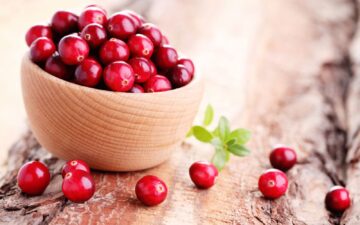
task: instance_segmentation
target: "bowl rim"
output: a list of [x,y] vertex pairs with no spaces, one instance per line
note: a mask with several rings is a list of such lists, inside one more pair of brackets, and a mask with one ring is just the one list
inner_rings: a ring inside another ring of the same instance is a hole
[[27,64],[41,76],[42,78],[50,81],[64,86],[68,86],[69,88],[81,90],[85,92],[89,92],[108,95],[127,96],[125,97],[134,96],[138,97],[141,96],[162,96],[172,94],[177,94],[192,88],[193,86],[202,81],[202,77],[198,71],[193,79],[189,84],[179,88],[173,89],[168,91],[158,92],[153,92],[149,93],[149,92],[142,93],[120,92],[113,91],[109,90],[104,90],[91,87],[84,86],[67,81],[59,78],[45,71],[41,67],[34,63],[30,59],[30,53],[31,52],[27,51],[23,58],[23,63]]

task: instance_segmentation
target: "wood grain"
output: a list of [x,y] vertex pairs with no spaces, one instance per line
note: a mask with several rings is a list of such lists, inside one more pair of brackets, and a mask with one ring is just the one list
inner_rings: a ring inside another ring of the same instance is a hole
[[[232,82],[225,84],[216,64],[207,64],[207,71],[215,71],[206,74],[209,86],[207,90],[216,90],[213,95],[219,95],[220,101],[233,101],[232,107],[222,108],[225,114],[230,115],[233,124],[244,126],[252,131],[253,137],[250,146],[252,154],[245,158],[233,158],[230,163],[221,173],[216,185],[208,191],[195,189],[188,176],[188,168],[193,161],[208,158],[212,152],[211,148],[190,140],[185,142],[164,164],[149,170],[127,173],[112,173],[94,172],[97,188],[95,195],[91,200],[83,204],[74,204],[64,199],[59,189],[61,181],[60,170],[63,162],[46,153],[36,140],[30,131],[10,150],[9,171],[2,180],[0,200],[0,222],[7,223],[57,224],[255,224],[314,224],[359,224],[359,209],[358,203],[360,196],[357,186],[359,182],[358,149],[358,133],[360,122],[357,114],[358,110],[359,86],[357,76],[358,52],[358,3],[350,0],[321,0],[316,1],[278,0],[263,2],[263,18],[250,56],[247,85],[247,99],[244,111],[233,105],[240,100],[230,93],[239,92],[241,78],[234,76]],[[262,171],[270,167],[267,157],[272,145],[281,143],[295,147],[299,157],[299,163],[288,173],[289,189],[285,197],[273,201],[264,199],[257,189],[257,180]],[[41,159],[48,164],[53,174],[51,185],[42,197],[28,198],[20,193],[16,186],[15,175],[18,168],[27,160]],[[142,206],[135,198],[134,187],[137,180],[145,174],[151,174],[161,177],[167,184],[170,191],[167,200],[159,206],[150,208]],[[324,197],[328,189],[335,184],[345,185],[350,189],[353,200],[353,206],[342,215],[333,215],[324,208]],[[157,15],[152,11],[165,6],[160,1],[155,1],[147,8],[146,15]],[[228,68],[228,59],[224,58],[221,62],[223,69]],[[197,6],[205,6],[208,1],[199,1]],[[210,17],[209,21],[219,19]]]

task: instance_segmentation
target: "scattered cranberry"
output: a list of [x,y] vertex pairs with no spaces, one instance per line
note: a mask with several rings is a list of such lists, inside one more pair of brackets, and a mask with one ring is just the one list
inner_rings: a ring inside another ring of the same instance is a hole
[[208,162],[204,161],[199,161],[192,164],[189,170],[190,177],[194,184],[199,188],[207,189],[211,187],[215,184],[216,179],[218,175],[218,171],[216,167],[212,164]]
[[51,56],[46,62],[45,67],[45,71],[61,79],[66,80],[70,80],[73,75],[73,68],[63,63],[59,55],[56,54],[56,55]]
[[293,149],[286,147],[277,147],[273,149],[270,155],[270,161],[272,166],[277,169],[281,170],[285,172],[291,168],[296,164],[297,158],[295,151]]
[[129,92],[134,93],[144,93],[145,92],[142,86],[138,84],[134,84],[134,85],[130,90]]
[[325,201],[326,205],[326,206],[330,211],[338,213],[341,213],[351,206],[351,201],[348,190],[346,188],[339,186],[333,186],[326,195]]
[[86,26],[84,28],[81,33],[81,37],[87,41],[90,46],[90,47],[95,48],[99,47],[102,44],[107,40],[107,33],[105,29],[101,25],[93,23]]
[[107,27],[109,32],[111,36],[121,39],[127,39],[128,37],[136,32],[136,27],[132,19],[128,14],[122,13],[115,13],[108,19],[108,23]]
[[101,66],[96,60],[87,58],[89,59],[85,59],[82,63],[78,65],[75,71],[75,82],[78,84],[89,87],[96,87],[101,79],[102,73],[102,68]]
[[67,173],[72,172],[76,170],[80,170],[90,174],[90,168],[87,163],[82,160],[70,160],[65,163],[62,169],[62,177],[64,178]]
[[140,27],[138,32],[146,36],[151,40],[154,45],[154,46],[158,46],[161,44],[162,40],[162,34],[159,28],[153,24],[149,23],[145,23]]
[[178,55],[176,50],[172,47],[167,45],[163,45],[159,47],[155,57],[156,62],[159,67],[163,69],[166,69],[174,67],[177,63],[178,59]]
[[64,63],[65,63],[69,65],[77,65],[81,63],[88,55],[90,50],[88,45],[86,41],[80,37],[76,35],[67,35],[60,40],[59,47],[59,52],[60,56]]
[[171,90],[172,88],[170,81],[164,76],[160,75],[154,75],[156,76],[151,76],[147,81],[144,88],[146,92],[161,92]]
[[125,62],[121,61],[117,61],[110,64],[104,69],[104,73],[103,74],[105,83],[111,90],[121,92],[126,92],[130,90],[133,86],[135,81],[135,77],[134,72],[131,66]]
[[171,70],[170,79],[176,88],[177,87],[181,87],[186,85],[191,82],[192,78],[191,74],[189,72],[185,67],[185,66],[178,64]]
[[34,40],[35,41],[37,38],[42,37],[46,37],[50,39],[52,39],[52,33],[51,28],[50,26],[42,25],[36,25],[34,26],[33,26],[27,31],[25,39],[28,46],[30,46]]
[[152,76],[159,74],[157,73],[157,69],[154,63],[150,60],[149,59],[151,73],[151,77]]
[[148,206],[152,206],[157,205],[161,203],[166,199],[167,193],[167,187],[165,183],[162,180],[155,176],[147,175],[140,179],[137,183],[135,189],[136,195],[139,200],[144,204]]
[[74,170],[65,174],[62,186],[62,191],[66,198],[73,202],[77,203],[81,203],[86,201],[90,199],[93,195],[95,191],[95,184],[93,179],[91,175],[87,172],[80,170]]
[[37,38],[34,42],[33,41],[30,47],[30,57],[33,62],[41,62],[45,61],[55,53],[56,49],[56,47],[52,40],[46,37],[39,37],[41,38]]
[[58,34],[60,35],[64,35],[72,33],[77,31],[78,23],[78,16],[75,14],[71,12],[65,11],[57,11],[53,16],[51,22],[51,26],[54,31]]
[[137,57],[129,60],[129,63],[132,67],[134,71],[135,77],[135,82],[140,83],[146,82],[150,77],[151,75],[151,67],[150,62],[148,59],[141,57]]
[[189,72],[191,76],[193,76],[195,72],[195,68],[193,63],[192,60],[191,60],[187,58],[179,58],[178,63],[179,64],[183,65]]
[[103,26],[105,26],[107,22],[107,18],[106,14],[103,9],[96,7],[88,7],[80,14],[78,24],[81,31],[86,25],[94,23],[99,24]]
[[136,57],[141,57],[150,58],[152,55],[154,50],[154,46],[150,39],[147,37],[141,34],[137,34],[131,36],[128,41],[128,45],[132,56]]
[[18,173],[17,178],[18,185],[22,191],[23,192],[29,195],[33,196],[42,194],[44,192],[50,181],[50,174],[48,168],[42,163],[37,161],[33,161],[25,164],[21,167]]
[[111,38],[111,39],[104,43],[102,47],[101,46],[99,54],[101,60],[104,64],[108,64],[117,61],[127,61],[129,57],[130,53],[129,49],[125,42],[121,40],[115,38]]
[[259,189],[266,198],[273,199],[279,198],[280,196],[284,195],[286,191],[288,186],[288,182],[287,177],[285,173],[277,169],[269,169],[262,174],[259,179],[258,184]]

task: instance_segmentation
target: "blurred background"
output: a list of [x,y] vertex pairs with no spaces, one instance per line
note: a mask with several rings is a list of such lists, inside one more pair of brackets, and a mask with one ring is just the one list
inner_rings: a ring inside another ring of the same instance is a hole
[[[8,149],[27,130],[26,115],[23,105],[22,99],[20,77],[20,67],[21,59],[27,50],[24,38],[25,33],[30,26],[49,22],[55,10],[63,9],[78,12],[88,4],[99,4],[108,10],[109,14],[122,9],[128,8],[142,14],[151,22],[159,26],[163,32],[169,37],[170,43],[178,49],[183,54],[194,59],[197,73],[203,75],[206,81],[206,90],[202,108],[211,101],[217,111],[230,111],[225,108],[236,107],[242,110],[246,85],[245,77],[247,70],[248,59],[251,54],[252,46],[256,45],[256,39],[259,25],[263,19],[261,0],[150,0],[115,1],[111,0],[92,1],[86,0],[81,1],[67,0],[58,1],[40,0],[13,0],[11,1],[3,1],[0,10],[0,25],[2,29],[0,37],[0,121],[0,172],[4,171]],[[227,96],[237,96],[238,101],[228,100]],[[233,115],[226,115],[232,120],[236,120]]]

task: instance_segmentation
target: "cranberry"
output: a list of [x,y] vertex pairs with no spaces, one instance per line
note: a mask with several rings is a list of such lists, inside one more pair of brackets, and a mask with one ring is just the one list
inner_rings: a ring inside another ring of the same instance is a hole
[[107,40],[107,33],[105,29],[101,25],[93,23],[86,26],[84,28],[81,33],[81,37],[87,41],[90,46],[90,47],[95,48],[99,47],[102,44]]
[[168,39],[165,35],[162,35],[161,45],[169,45],[170,43]]
[[272,166],[277,169],[284,171],[284,172],[288,170],[294,166],[296,164],[297,158],[295,151],[293,149],[286,147],[278,147],[273,149],[270,155],[270,161]]
[[83,12],[80,14],[78,22],[79,28],[81,31],[86,25],[94,23],[99,24],[103,26],[105,26],[107,22],[107,18],[106,14],[101,8],[95,7],[86,7]]
[[87,172],[80,170],[74,170],[65,174],[62,186],[62,191],[66,198],[73,202],[79,203],[84,202],[90,199],[93,195],[95,191],[95,184],[93,179],[91,175]]
[[149,23],[144,23],[139,29],[138,33],[142,34],[146,36],[151,40],[154,45],[154,46],[158,46],[161,44],[162,38],[162,34],[159,28],[153,24]]
[[69,65],[75,65],[79,64],[88,56],[89,52],[89,47],[86,41],[82,38],[76,35],[67,35],[60,40],[59,47],[59,52],[60,56],[64,63],[65,63]]
[[142,16],[131,10],[123,10],[122,13],[124,13],[130,16],[130,17],[135,25],[136,29],[137,28],[141,27],[144,21],[144,18]]
[[102,47],[101,46],[100,51],[99,53],[101,61],[105,64],[107,64],[111,63],[115,61],[127,61],[129,57],[130,53],[129,49],[125,42],[121,40],[115,38],[111,38],[111,39],[104,43]]
[[191,76],[193,76],[195,72],[195,68],[193,63],[192,60],[191,60],[187,58],[179,58],[178,60],[178,64],[182,64],[181,65],[185,66],[185,67],[189,72]]
[[50,39],[52,39],[52,32],[50,26],[42,25],[34,25],[36,26],[32,26],[27,32],[25,37],[27,45],[30,46],[34,40],[35,41],[37,38],[42,37],[46,37]]
[[170,79],[176,88],[177,87],[181,87],[187,85],[192,79],[192,77],[188,70],[185,67],[185,66],[178,64],[171,70]]
[[147,175],[140,179],[137,183],[135,188],[135,192],[138,199],[144,204],[148,206],[152,206],[157,205],[161,203],[166,199],[167,193],[167,187],[165,183],[162,180],[155,176]]
[[151,74],[151,76],[157,75],[157,69],[154,63],[150,60],[149,59]]
[[144,93],[145,92],[142,86],[138,84],[134,84],[134,85],[130,90],[129,92],[134,93]]
[[45,61],[55,53],[56,49],[56,47],[52,40],[46,37],[42,37],[38,38],[31,44],[30,49],[30,57],[33,62],[37,62],[36,63]]
[[51,26],[54,31],[58,34],[60,35],[64,35],[72,33],[77,31],[78,23],[78,16],[75,14],[71,12],[65,11],[57,11],[53,16],[51,22]]
[[94,4],[89,4],[91,5],[87,5],[85,8],[85,9],[88,8],[97,8],[102,11],[103,11],[104,14],[107,15],[107,11],[102,7],[98,5]]
[[45,71],[61,79],[66,80],[70,80],[73,75],[73,68],[63,63],[59,55],[56,54],[49,58],[48,59],[46,62],[45,67]]
[[151,76],[147,81],[144,88],[146,92],[160,92],[167,91],[172,89],[170,81],[164,76],[160,75],[154,75],[156,76]]
[[18,185],[22,191],[23,192],[29,195],[33,196],[42,194],[44,192],[50,181],[50,174],[48,168],[42,163],[37,161],[33,161],[25,164],[21,167],[18,173],[17,178]]
[[335,212],[340,213],[346,210],[346,209],[350,207],[351,203],[351,201],[348,190],[346,188],[339,186],[333,186],[326,195],[325,202],[326,203],[326,207],[331,211]]
[[141,57],[150,58],[153,53],[154,49],[154,46],[151,40],[147,37],[141,34],[137,34],[131,36],[128,41],[128,45],[132,56],[137,57],[135,56]]
[[280,196],[284,195],[286,191],[288,186],[288,182],[287,177],[285,173],[279,170],[275,169],[269,169],[262,174],[259,179],[258,184],[259,189],[266,198],[273,199],[279,198]]
[[207,189],[211,187],[215,184],[216,179],[218,175],[218,171],[216,167],[212,164],[208,162],[204,161],[199,161],[192,164],[189,170],[190,177],[191,179],[198,188],[202,188]]
[[102,68],[101,66],[96,60],[92,59],[85,59],[82,63],[78,65],[75,71],[75,82],[78,84],[89,87],[96,87],[101,79],[102,73]]
[[109,18],[107,27],[110,35],[117,38],[122,39],[127,39],[128,37],[136,32],[136,27],[132,20],[132,19],[128,14],[122,13],[117,13],[115,14],[114,14]]
[[140,83],[146,82],[149,78],[151,75],[151,67],[150,62],[148,59],[141,57],[137,57],[129,60],[129,63],[132,67],[134,71],[135,77],[135,82]]
[[87,163],[82,160],[70,160],[65,163],[62,169],[62,177],[64,178],[67,173],[72,172],[75,170],[80,170],[90,174],[90,169]]
[[103,73],[105,83],[111,90],[120,92],[124,92],[128,91],[133,87],[135,79],[134,71],[130,65],[122,61],[117,61],[108,65],[104,70],[104,75]]
[[159,67],[163,69],[166,69],[174,67],[177,63],[178,59],[178,55],[176,50],[172,47],[167,45],[163,45],[159,47],[155,57],[156,62]]

